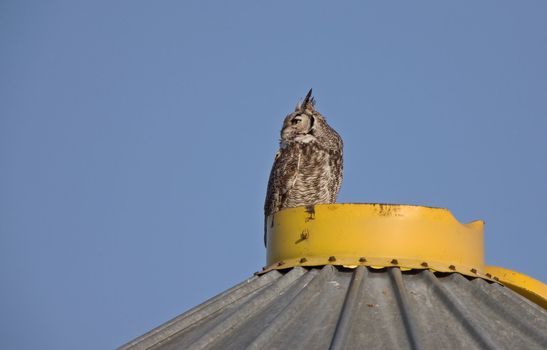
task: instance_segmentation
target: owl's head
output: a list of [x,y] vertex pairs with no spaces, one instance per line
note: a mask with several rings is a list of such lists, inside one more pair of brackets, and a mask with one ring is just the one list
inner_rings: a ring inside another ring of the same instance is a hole
[[303,101],[297,104],[294,112],[286,116],[281,132],[281,141],[292,141],[309,140],[314,135],[314,131],[317,127],[318,123],[324,123],[324,118],[319,113],[315,111],[315,101],[312,95],[312,89],[310,89]]

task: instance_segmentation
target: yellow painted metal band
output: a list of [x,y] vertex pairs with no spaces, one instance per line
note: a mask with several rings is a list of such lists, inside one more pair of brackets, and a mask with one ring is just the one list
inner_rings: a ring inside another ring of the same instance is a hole
[[411,268],[429,268],[437,271],[458,272],[466,275],[487,277],[484,268],[483,241],[483,221],[476,221],[466,224],[460,224],[447,209],[407,205],[381,204],[324,204],[311,207],[290,208],[279,212],[267,218],[267,264],[269,269],[297,266],[310,266],[328,263],[339,265],[396,266]]

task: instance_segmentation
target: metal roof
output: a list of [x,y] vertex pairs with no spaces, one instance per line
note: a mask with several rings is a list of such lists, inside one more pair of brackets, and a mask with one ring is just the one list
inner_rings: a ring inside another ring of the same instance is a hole
[[366,349],[547,349],[547,311],[502,285],[479,278],[470,278],[457,273],[434,273],[428,270],[401,271],[398,267],[378,269],[362,266],[352,269],[328,265],[318,268],[296,267],[282,271],[274,270],[259,276],[254,276],[123,346],[119,349]]

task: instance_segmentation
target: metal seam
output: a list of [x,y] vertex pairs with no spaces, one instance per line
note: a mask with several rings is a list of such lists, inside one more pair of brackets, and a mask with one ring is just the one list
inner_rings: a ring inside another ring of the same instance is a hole
[[422,341],[421,333],[418,327],[418,321],[414,315],[416,315],[411,305],[408,295],[407,295],[401,271],[398,267],[388,268],[389,274],[391,278],[397,302],[401,311],[404,326],[410,343],[411,349],[415,350],[424,349],[425,347]]
[[333,336],[329,349],[332,350],[337,350],[344,349],[350,326],[351,326],[354,313],[358,299],[359,291],[361,288],[363,278],[366,267],[362,266],[358,266],[352,274],[352,278],[344,302]]

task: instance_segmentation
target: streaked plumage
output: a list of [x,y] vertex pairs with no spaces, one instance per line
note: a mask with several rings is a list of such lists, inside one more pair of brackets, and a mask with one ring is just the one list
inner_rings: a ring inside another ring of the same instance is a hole
[[[324,203],[334,203],[341,186],[343,166],[343,143],[337,132],[328,125],[325,119],[315,108],[315,103],[311,88],[303,102],[297,105],[294,112],[286,116],[281,132],[280,148],[276,154],[269,180],[264,209],[265,217],[283,209],[301,206],[306,206]],[[265,244],[266,242],[266,225],[265,227]]]

